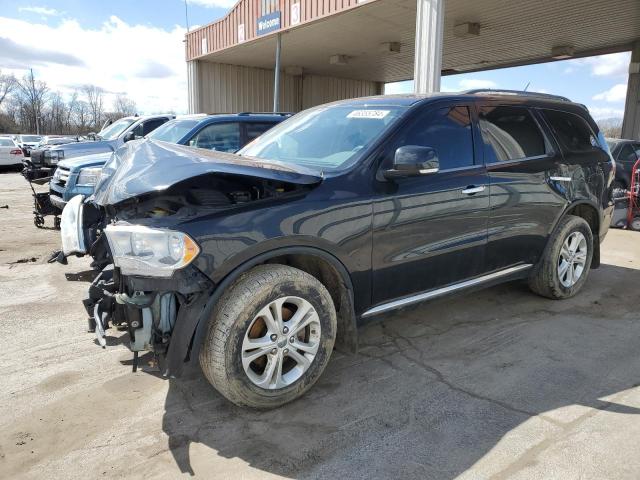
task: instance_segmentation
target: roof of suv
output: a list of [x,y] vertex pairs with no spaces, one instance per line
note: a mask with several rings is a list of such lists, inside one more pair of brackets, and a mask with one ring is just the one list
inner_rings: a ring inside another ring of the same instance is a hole
[[415,104],[430,101],[446,99],[466,99],[473,98],[474,100],[479,98],[492,100],[495,99],[504,100],[512,102],[533,103],[548,103],[566,106],[570,105],[577,106],[584,108],[582,105],[572,102],[565,97],[541,93],[531,92],[524,92],[508,90],[472,90],[461,92],[439,92],[427,94],[398,94],[363,97],[333,102],[333,104],[358,105],[377,105],[400,106],[411,106]]

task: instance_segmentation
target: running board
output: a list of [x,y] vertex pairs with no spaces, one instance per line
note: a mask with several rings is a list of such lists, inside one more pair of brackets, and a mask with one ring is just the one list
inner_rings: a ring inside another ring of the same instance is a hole
[[386,303],[370,309],[366,311],[362,314],[362,318],[368,317],[400,308],[449,294],[461,290],[485,283],[526,270],[531,268],[533,264],[523,264],[502,270],[466,281],[444,287]]

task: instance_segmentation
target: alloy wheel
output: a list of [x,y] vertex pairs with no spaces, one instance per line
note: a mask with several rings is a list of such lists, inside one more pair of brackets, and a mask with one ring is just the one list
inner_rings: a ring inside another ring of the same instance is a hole
[[300,297],[286,296],[272,301],[258,312],[246,331],[242,345],[241,358],[244,371],[253,384],[261,388],[271,390],[283,388],[295,382],[311,367],[320,346],[321,326],[319,317],[313,306],[306,300]]
[[566,288],[570,288],[578,282],[585,270],[588,253],[588,245],[584,234],[578,231],[573,231],[566,239],[561,249],[558,264],[558,276],[561,284]]

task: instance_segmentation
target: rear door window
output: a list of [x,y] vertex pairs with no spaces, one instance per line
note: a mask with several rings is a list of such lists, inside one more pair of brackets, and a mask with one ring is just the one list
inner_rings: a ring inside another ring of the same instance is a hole
[[153,131],[160,126],[167,122],[168,118],[162,118],[160,119],[155,119],[144,122],[143,127],[143,135],[146,135],[145,136]]
[[545,138],[530,110],[524,107],[512,106],[481,105],[479,115],[479,121],[484,147],[484,157],[487,164],[545,156],[549,150],[546,143]]
[[544,115],[562,147],[566,150],[573,152],[589,152],[599,148],[599,144],[596,135],[586,121],[579,116],[572,113],[545,109],[543,111]]
[[218,151],[233,153],[237,151],[240,147],[240,130],[238,122],[231,122],[227,123],[216,123],[208,125],[198,132],[189,142],[189,146]]
[[261,135],[266,131],[273,127],[276,123],[266,122],[244,122],[245,133],[245,137],[246,143],[250,142]]

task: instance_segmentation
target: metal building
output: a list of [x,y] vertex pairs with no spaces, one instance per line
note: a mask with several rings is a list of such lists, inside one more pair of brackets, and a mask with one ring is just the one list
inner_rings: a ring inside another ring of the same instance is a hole
[[418,93],[439,90],[441,74],[461,73],[632,50],[623,136],[640,138],[640,0],[272,0],[240,0],[223,19],[189,32],[186,37],[190,112],[268,111],[274,108],[284,111],[296,111],[331,100],[382,93],[384,83],[414,79]]

